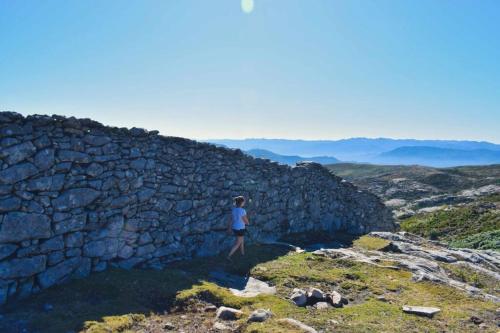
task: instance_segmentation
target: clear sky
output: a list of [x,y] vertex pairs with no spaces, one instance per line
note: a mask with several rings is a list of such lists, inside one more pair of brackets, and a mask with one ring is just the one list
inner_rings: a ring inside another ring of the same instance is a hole
[[500,143],[500,1],[494,0],[377,0],[253,0],[213,0],[183,1],[165,0],[59,0],[0,0],[0,110],[12,110],[25,114],[58,114],[89,117],[110,125],[159,129],[163,134],[195,138],[233,138],[256,137],[318,139],[335,139],[360,136],[373,137],[486,140]]

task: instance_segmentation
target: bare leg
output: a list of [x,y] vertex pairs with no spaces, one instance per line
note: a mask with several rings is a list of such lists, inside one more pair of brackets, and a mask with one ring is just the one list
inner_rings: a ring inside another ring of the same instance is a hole
[[241,237],[241,243],[240,248],[242,256],[243,255],[245,254],[244,245],[244,237]]
[[240,246],[242,242],[243,238],[242,236],[238,236],[235,244],[228,255],[228,258],[230,258],[237,250]]

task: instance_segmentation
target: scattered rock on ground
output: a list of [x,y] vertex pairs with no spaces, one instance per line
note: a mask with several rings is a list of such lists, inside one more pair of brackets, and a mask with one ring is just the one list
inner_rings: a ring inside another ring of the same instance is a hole
[[292,294],[290,297],[291,300],[298,306],[305,306],[307,303],[307,295],[305,291],[304,290],[295,288],[295,290],[294,288]]
[[307,293],[307,295],[308,301],[315,302],[315,301],[324,300],[326,295],[324,292],[317,288],[310,288]]
[[341,307],[343,306],[345,301],[339,293],[335,291],[333,291],[326,295],[326,299],[332,306],[337,307]]
[[216,331],[224,332],[233,330],[228,326],[224,324],[219,322],[215,322],[213,326],[213,329]]
[[216,317],[217,319],[226,320],[236,320],[240,318],[243,314],[244,313],[240,310],[228,307],[222,306],[220,307],[219,307],[216,313]]
[[213,312],[217,311],[217,307],[214,305],[207,305],[206,307],[205,305],[204,311],[207,312]]
[[387,298],[385,296],[381,295],[382,296],[378,296],[376,299],[383,302],[388,302]]
[[328,309],[330,307],[329,303],[321,301],[322,302],[319,302],[315,303],[313,307],[316,309],[320,310],[323,309]]
[[477,325],[478,325],[484,322],[483,321],[481,318],[475,316],[471,316],[470,319],[470,321]]
[[297,320],[290,318],[279,319],[280,322],[284,322],[288,324],[298,328],[308,333],[317,333],[317,331],[313,328]]
[[484,323],[482,323],[477,326],[482,329],[487,329],[488,327],[488,325]]
[[270,310],[262,309],[258,309],[254,311],[253,311],[249,317],[248,322],[263,322],[270,318],[272,316],[272,312]]
[[441,311],[439,308],[433,307],[413,306],[403,306],[403,312],[413,314],[430,317],[432,317],[437,313]]
[[163,328],[166,330],[175,330],[176,328],[176,326],[170,322],[168,322],[164,324]]

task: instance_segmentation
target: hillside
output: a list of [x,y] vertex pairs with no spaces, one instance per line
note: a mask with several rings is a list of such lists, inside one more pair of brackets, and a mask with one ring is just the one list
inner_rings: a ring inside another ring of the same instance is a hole
[[376,194],[385,200],[397,198],[404,199],[419,199],[426,196],[444,194],[457,194],[461,191],[473,188],[480,188],[487,185],[500,185],[500,165],[476,166],[467,166],[444,168],[437,168],[414,165],[410,166],[345,163],[339,163],[326,166],[334,174],[354,183],[360,187]]
[[500,249],[500,165],[455,167],[451,168],[436,168],[417,166],[396,166],[340,163],[327,166],[333,173],[355,183],[360,187],[379,195],[392,210],[401,223],[401,229],[423,236],[448,242],[452,246],[463,247]]
[[401,229],[407,231],[432,239],[446,241],[452,246],[482,249],[495,249],[500,250],[500,195],[477,199],[471,203],[452,206],[428,212],[422,212],[401,221]]
[[269,160],[283,164],[291,165],[292,166],[299,162],[304,161],[309,161],[321,164],[330,164],[337,163],[340,161],[334,157],[328,156],[321,156],[303,157],[295,155],[283,155],[277,154],[267,150],[261,149],[252,149],[244,152],[256,158],[270,159]]

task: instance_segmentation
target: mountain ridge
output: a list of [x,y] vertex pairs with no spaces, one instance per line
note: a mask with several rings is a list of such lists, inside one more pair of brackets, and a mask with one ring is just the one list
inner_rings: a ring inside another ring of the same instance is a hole
[[339,163],[340,161],[336,158],[332,156],[320,156],[304,157],[296,155],[285,155],[277,154],[271,151],[263,149],[252,149],[245,151],[245,153],[257,158],[262,158],[267,159],[283,164],[292,165],[292,166],[299,162],[304,161],[309,161],[318,163],[323,164],[330,164]]
[[[352,139],[330,140],[300,140],[278,139],[241,139],[209,140],[208,142],[225,146],[231,148],[238,148],[245,151],[253,149],[262,149],[271,151],[276,154],[283,155],[297,155],[306,158],[317,156],[334,156],[341,161],[352,162],[385,163],[384,161],[380,161],[380,154],[402,147],[428,147],[446,149],[453,149],[465,151],[480,150],[489,150],[495,154],[500,151],[500,145],[485,141],[453,140],[428,140],[406,139],[392,139],[380,138],[376,139],[364,138],[350,138]],[[448,166],[456,166],[462,164],[471,165],[465,158],[463,163],[457,163],[453,161],[449,164],[434,165],[432,161],[422,160],[422,165]],[[412,164],[415,162],[406,162],[403,160],[396,163],[408,164]],[[486,163],[498,163],[500,160],[494,159]],[[484,153],[491,155],[489,151]]]
[[475,149],[469,150],[434,147],[422,146],[407,146],[405,147],[399,147],[390,151],[379,154],[375,161],[390,164],[400,164],[404,161],[404,164],[422,164],[440,167],[444,167],[458,165],[486,165],[500,163],[500,151],[485,149]]

